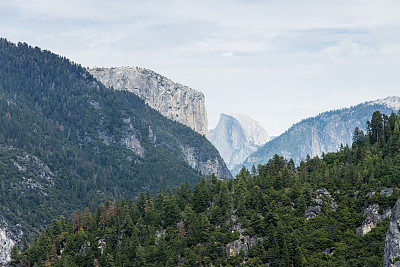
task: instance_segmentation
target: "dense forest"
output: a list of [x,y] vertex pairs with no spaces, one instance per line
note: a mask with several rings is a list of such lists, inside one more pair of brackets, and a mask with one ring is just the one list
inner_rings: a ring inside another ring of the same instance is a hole
[[19,233],[23,232],[28,240],[55,217],[62,215],[68,216],[76,209],[82,209],[87,206],[95,207],[107,200],[114,200],[124,197],[128,199],[137,197],[140,192],[148,190],[153,197],[161,189],[165,191],[168,185],[175,190],[182,182],[187,182],[192,186],[200,180],[200,172],[192,168],[187,162],[182,148],[191,149],[197,161],[219,160],[228,172],[218,152],[206,138],[183,125],[167,119],[151,108],[135,95],[128,92],[118,92],[107,88],[97,81],[81,66],[55,54],[23,43],[17,45],[0,38],[0,223],[6,221],[11,232]]
[[[373,203],[379,205],[379,213],[383,212],[384,208],[392,206],[400,196],[398,187],[400,180],[400,119],[398,114],[384,115],[377,110],[367,124],[365,133],[355,128],[352,147],[342,146],[339,152],[325,154],[320,157],[308,158],[296,167],[293,161],[275,155],[268,163],[248,170],[243,168],[234,180],[221,181],[214,176],[203,178],[192,188],[185,182],[174,191],[169,188],[153,197],[148,191],[129,201],[122,198],[112,202],[108,201],[98,206],[75,211],[70,218],[61,217],[53,220],[46,230],[35,238],[31,245],[25,242],[19,253],[17,247],[13,248],[11,266],[207,266],[262,266],[267,263],[271,266],[381,266],[383,262],[384,241],[389,217],[383,220],[367,234],[357,234],[356,229],[364,220],[363,210]],[[393,194],[380,194],[380,189],[393,189]],[[313,206],[315,213],[309,216]]]

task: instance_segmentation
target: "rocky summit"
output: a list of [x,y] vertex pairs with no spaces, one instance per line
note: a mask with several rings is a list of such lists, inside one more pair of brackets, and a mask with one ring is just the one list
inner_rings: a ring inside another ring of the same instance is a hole
[[270,140],[270,138],[266,130],[256,121],[246,115],[238,114],[221,114],[218,124],[215,129],[210,130],[209,134],[209,138],[213,145],[217,148],[227,164],[228,168],[231,168],[238,164],[240,164],[245,160],[247,156],[254,152],[261,146]]
[[365,131],[366,122],[370,119],[374,111],[379,111],[384,114],[390,115],[394,111],[396,113],[400,106],[400,97],[394,96],[379,99],[379,100],[362,103],[356,106],[326,112],[322,113],[317,116],[305,119],[295,124],[282,134],[264,145],[246,159],[243,163],[238,165],[234,168],[230,168],[234,174],[238,173],[243,165],[249,169],[253,165],[264,164],[276,154],[284,157],[288,159],[292,158],[297,165],[303,160],[307,160],[307,154],[311,157],[320,156],[325,153],[338,151],[342,145],[351,145],[354,131],[356,127]]
[[99,68],[89,69],[89,72],[98,80],[108,87],[117,90],[126,90],[135,94],[144,100],[151,107],[158,111],[167,118],[181,123],[191,128],[197,132],[207,137],[208,131],[208,123],[204,95],[200,92],[183,85],[176,83],[165,77],[150,70],[137,67],[120,67],[116,68]]

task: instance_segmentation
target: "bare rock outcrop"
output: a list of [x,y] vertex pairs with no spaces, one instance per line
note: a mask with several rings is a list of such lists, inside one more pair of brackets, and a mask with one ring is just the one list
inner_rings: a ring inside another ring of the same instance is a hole
[[118,90],[126,90],[135,94],[144,100],[151,107],[155,109],[167,118],[181,123],[191,128],[195,131],[207,137],[208,133],[208,123],[204,95],[200,92],[183,85],[174,82],[165,77],[150,70],[136,67],[119,67],[117,68],[96,68],[88,70],[95,78],[106,86]]
[[326,202],[330,205],[331,209],[335,211],[338,206],[338,205],[335,200],[331,195],[328,190],[324,189],[326,188],[316,189],[316,194],[317,194],[316,198],[312,198],[315,204],[314,206],[308,206],[306,210],[305,211],[305,219],[308,220],[317,217],[321,212],[322,205]]
[[243,251],[244,255],[247,256],[248,252],[251,247],[256,246],[259,242],[263,242],[265,238],[261,237],[244,235],[243,234],[247,228],[243,228],[241,223],[238,220],[238,216],[234,213],[236,213],[236,210],[232,210],[232,213],[226,223],[232,223],[231,227],[230,228],[232,232],[235,232],[239,233],[239,238],[229,243],[225,246],[225,250],[226,256],[227,258],[234,257],[238,255],[239,255],[240,251]]
[[0,227],[0,266],[4,266],[2,265],[5,264],[11,259],[11,250],[14,245],[15,245],[15,241],[12,237],[12,235],[7,229],[4,225],[3,227]]
[[221,157],[213,157],[206,159],[202,159],[199,151],[193,147],[187,146],[182,145],[181,148],[184,156],[184,160],[194,169],[200,171],[204,175],[210,175],[214,173],[218,178],[223,179],[233,179],[232,175],[226,167],[225,163]]
[[381,212],[379,212],[380,208],[378,204],[372,204],[367,207],[364,211],[364,215],[366,215],[366,217],[363,222],[361,226],[359,226],[356,230],[356,234],[359,235],[364,235],[371,231],[374,227],[375,228],[378,223],[382,221],[387,217],[391,215],[391,211],[390,207],[384,207]]
[[388,228],[385,241],[384,256],[384,267],[395,266],[400,266],[400,261],[397,260],[400,258],[400,198],[396,203],[392,210]]
[[247,256],[248,252],[251,247],[255,246],[260,242],[264,239],[263,238],[257,237],[244,236],[240,236],[240,238],[229,243],[225,246],[225,250],[227,258],[236,256],[240,253],[241,249],[243,251],[245,256]]
[[221,114],[219,121],[217,126],[209,132],[209,139],[214,146],[216,147],[227,164],[227,168],[231,169],[235,166],[242,163],[249,155],[257,150],[257,149],[270,140],[270,137],[267,132],[258,122],[247,116],[239,114]]

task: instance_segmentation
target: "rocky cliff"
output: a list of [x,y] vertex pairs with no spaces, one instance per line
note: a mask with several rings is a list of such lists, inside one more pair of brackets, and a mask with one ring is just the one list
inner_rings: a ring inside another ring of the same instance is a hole
[[392,210],[392,213],[390,219],[385,241],[384,256],[384,267],[395,266],[400,266],[400,261],[398,261],[400,254],[400,198],[396,203]]
[[[357,227],[356,232],[357,235],[364,235],[370,232],[374,228],[376,227],[378,223],[382,221],[387,217],[391,215],[391,207],[385,206],[381,206],[378,204],[372,204],[367,207],[363,209],[363,214],[366,216],[361,225],[361,226]],[[385,188],[380,191],[380,195],[384,196],[389,197],[393,194],[393,188]],[[367,193],[366,197],[371,198],[377,193],[374,191]]]
[[5,229],[0,228],[0,266],[4,265],[11,259],[10,256],[10,252],[15,243],[15,240],[14,240],[10,237],[10,233]]
[[374,111],[378,110],[382,113],[390,115],[391,111],[397,111],[400,106],[400,97],[394,96],[382,99],[363,103],[353,107],[326,112],[314,117],[303,120],[289,128],[285,133],[267,143],[247,158],[244,162],[233,169],[233,174],[237,174],[243,165],[250,169],[252,165],[264,164],[276,154],[288,158],[292,158],[298,165],[301,160],[305,160],[308,154],[312,157],[319,156],[323,153],[339,151],[341,145],[351,145],[355,126],[365,131],[366,123],[371,117]]
[[247,157],[247,156],[256,151],[261,146],[271,139],[265,129],[260,126],[258,122],[245,115],[237,114],[221,114],[218,124],[215,129],[209,131],[209,139],[218,150],[230,169],[237,165],[242,163]]
[[200,92],[183,85],[174,82],[150,70],[136,67],[119,67],[117,68],[99,68],[89,69],[89,72],[98,80],[108,87],[117,90],[126,90],[134,93],[144,100],[151,107],[158,111],[167,118],[181,123],[191,128],[197,132],[207,137],[208,131],[208,125],[204,95]]
[[141,191],[148,191],[154,195],[160,190],[165,190],[170,186],[173,190],[186,181],[192,186],[204,175],[214,173],[221,179],[232,177],[216,148],[202,135],[182,124],[168,119],[152,108],[136,95],[126,90],[111,90],[96,80],[82,67],[52,53],[20,43],[16,45],[0,38],[0,86],[1,90],[0,105],[0,191],[0,225],[1,233],[0,250],[4,261],[9,257],[11,240],[21,246],[20,232],[29,241],[46,225],[53,219],[62,216],[69,217],[74,210],[80,209],[119,197],[127,199],[136,198]]
[[364,235],[368,233],[374,228],[375,228],[378,223],[382,221],[387,217],[391,215],[391,211],[390,207],[386,207],[382,208],[382,214],[378,213],[380,208],[379,204],[372,204],[365,208],[363,214],[367,216],[366,217],[362,223],[362,225],[356,229],[356,234],[359,235]]

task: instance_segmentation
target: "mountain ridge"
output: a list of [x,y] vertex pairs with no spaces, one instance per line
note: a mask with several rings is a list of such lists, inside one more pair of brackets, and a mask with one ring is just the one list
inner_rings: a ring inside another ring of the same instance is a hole
[[243,165],[250,170],[252,165],[264,164],[276,154],[288,158],[292,158],[298,165],[302,160],[306,160],[308,154],[310,157],[319,156],[323,153],[339,151],[340,145],[351,145],[354,128],[357,127],[362,130],[366,130],[366,122],[371,116],[373,112],[377,110],[385,114],[390,115],[394,108],[400,106],[400,97],[394,96],[390,96],[382,99],[364,102],[355,106],[323,112],[316,116],[304,119],[293,125],[281,135],[275,138],[247,157],[243,162],[232,169],[233,173],[237,174]]

